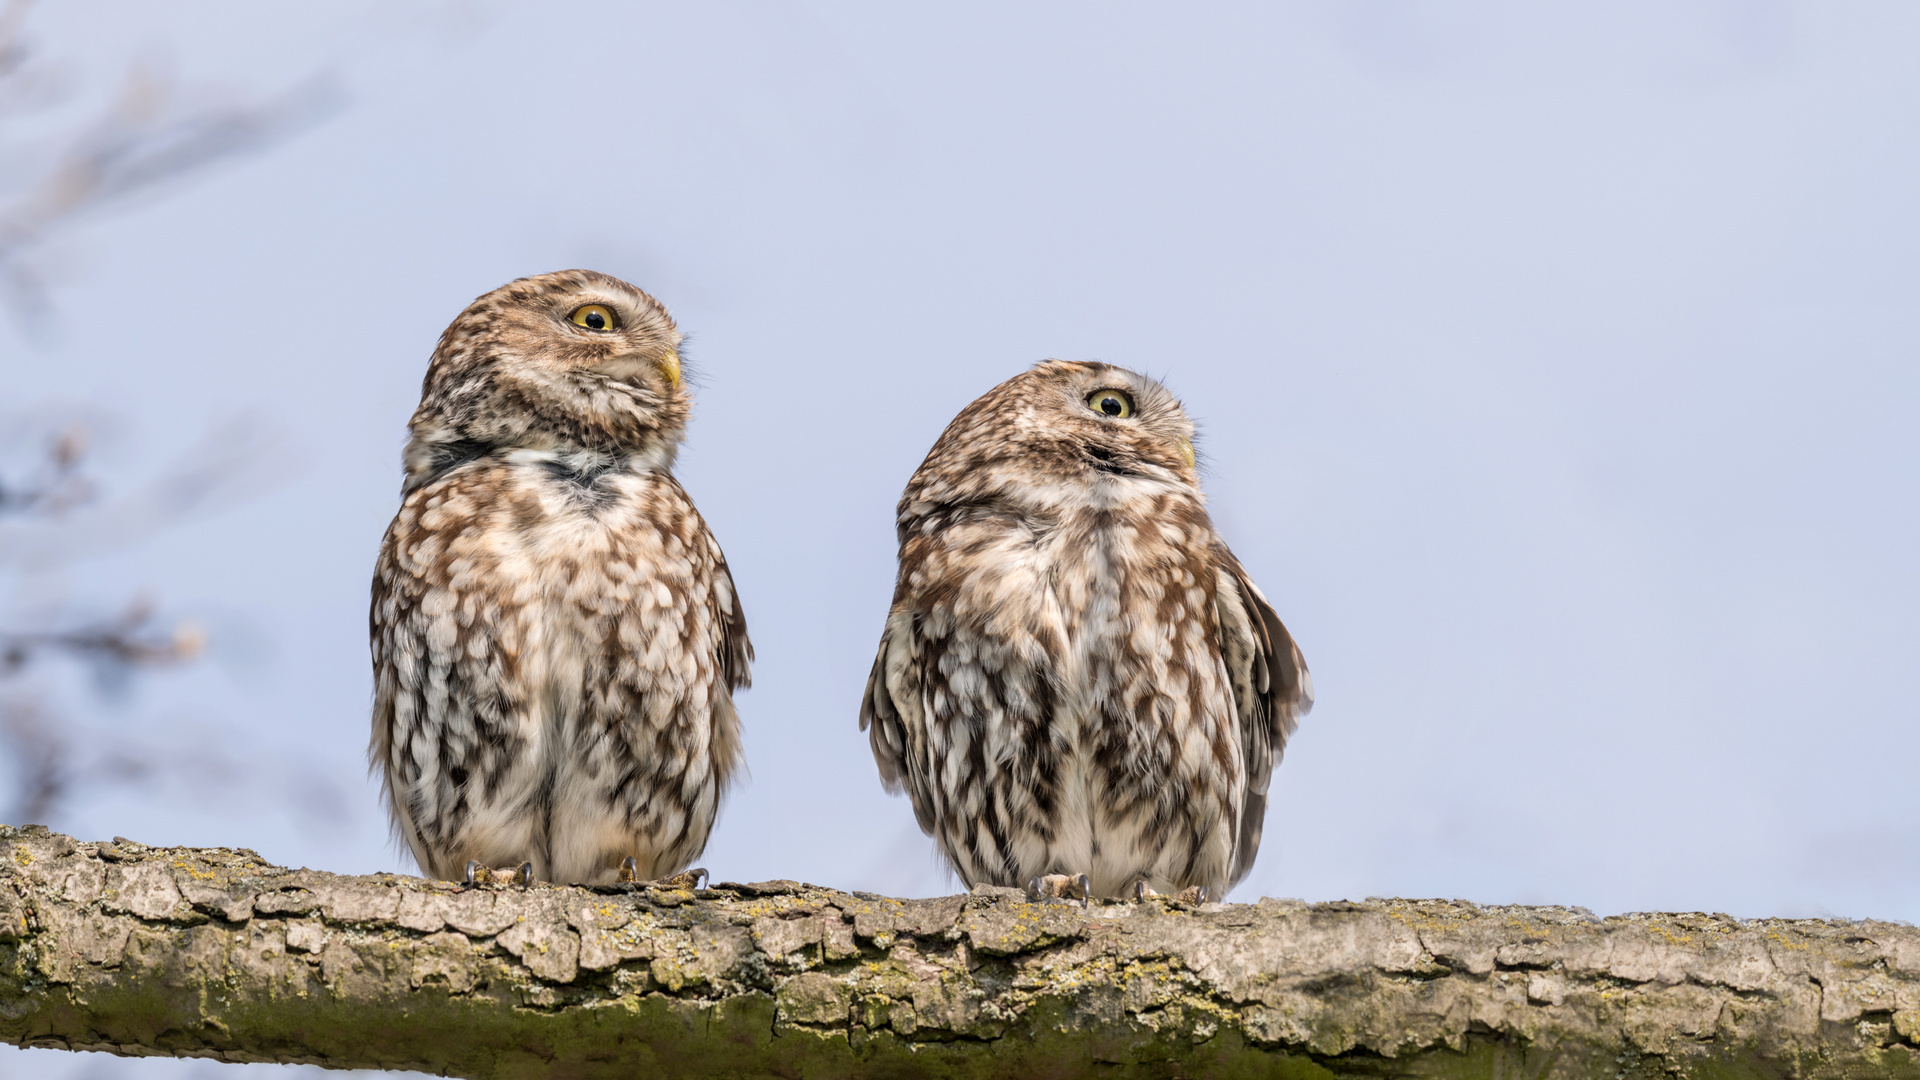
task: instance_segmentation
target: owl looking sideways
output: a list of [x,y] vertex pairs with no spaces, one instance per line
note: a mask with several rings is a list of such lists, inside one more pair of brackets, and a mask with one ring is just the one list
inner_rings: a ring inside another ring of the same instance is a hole
[[521,866],[518,878],[587,883],[656,879],[685,867],[704,850],[717,808],[741,760],[741,734],[731,694],[748,683],[752,649],[726,560],[671,468],[691,410],[677,350],[682,338],[664,307],[641,290],[604,274],[575,270],[521,279],[478,298],[445,330],[432,357],[406,450],[402,505],[383,540],[374,575],[371,620],[375,688],[370,759],[382,778],[393,822],[426,874],[443,879],[474,875],[475,867]]
[[1247,873],[1259,848],[1271,775],[1289,734],[1313,702],[1309,672],[1289,633],[1209,521],[1195,466],[1192,422],[1164,385],[1133,372],[1104,364],[1048,361],[995,387],[955,417],[910,480],[898,505],[899,569],[895,593],[860,716],[887,790],[906,789],[918,820],[966,884],[1012,886],[1052,895],[1138,896],[1168,891],[1217,900]]

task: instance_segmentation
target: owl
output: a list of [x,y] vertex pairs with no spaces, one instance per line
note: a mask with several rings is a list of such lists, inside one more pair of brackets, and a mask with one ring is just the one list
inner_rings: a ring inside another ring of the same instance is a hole
[[1196,471],[1192,423],[1175,397],[1156,380],[1106,364],[1047,361],[999,385],[960,411],[911,478],[898,505],[899,570],[894,596],[859,717],[888,791],[907,791],[918,821],[965,883],[1025,887],[1032,893],[1126,897],[1173,891],[1217,899],[1249,870],[1259,847],[1272,769],[1313,692],[1304,660],[1276,613],[1211,525]]
[[671,469],[690,414],[674,321],[651,295],[605,274],[576,270],[520,279],[478,298],[443,332],[430,363],[405,452],[401,507],[383,539],[374,574],[370,623],[375,689],[370,752],[396,830],[429,876],[446,879],[503,864],[520,868],[511,879],[588,883],[655,879],[683,868],[703,851],[719,805],[741,761],[741,734],[732,694],[748,684],[752,648],[726,559]]

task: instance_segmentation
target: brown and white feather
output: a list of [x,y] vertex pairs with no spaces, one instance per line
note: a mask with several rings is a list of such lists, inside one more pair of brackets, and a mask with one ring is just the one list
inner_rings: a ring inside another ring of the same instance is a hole
[[[895,595],[860,713],[885,787],[908,793],[917,818],[965,882],[1017,886],[1044,874],[1088,874],[1095,894],[1118,896],[1140,881],[1164,893],[1204,884],[1217,896],[1246,874],[1258,849],[1273,765],[1312,697],[1306,667],[1292,639],[1208,519],[1192,456],[1193,426],[1174,396],[1155,380],[1109,365],[1050,361],[1003,383],[961,411],[910,480],[897,510],[900,563]],[[1100,389],[1124,389],[1137,410],[1124,421],[1095,414],[1086,403]]]
[[[370,758],[383,783],[395,827],[428,875],[454,879],[470,858],[492,866],[532,861],[537,878],[566,882],[612,881],[629,855],[648,879],[683,868],[704,849],[718,806],[741,762],[740,727],[731,694],[748,683],[752,650],[731,576],[718,544],[670,469],[691,408],[677,371],[679,335],[663,307],[642,291],[603,274],[572,271],[518,280],[475,301],[444,333],[429,368],[406,454],[402,506],[382,542],[374,578],[371,624],[375,693]],[[566,315],[586,304],[602,304],[619,315],[613,330],[595,333],[570,325]]]

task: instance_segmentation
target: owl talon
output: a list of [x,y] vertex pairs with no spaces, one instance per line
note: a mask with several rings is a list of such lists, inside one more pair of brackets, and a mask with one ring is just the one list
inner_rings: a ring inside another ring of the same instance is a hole
[[678,889],[697,889],[702,887],[709,878],[708,871],[704,868],[693,868],[651,883],[654,887]]
[[524,862],[515,867],[505,868],[488,867],[478,860],[469,860],[465,868],[464,883],[469,886],[479,884],[512,885],[529,888],[535,880],[531,861]]
[[1135,901],[1140,902],[1150,899],[1164,899],[1172,902],[1196,906],[1206,903],[1212,894],[1207,885],[1197,885],[1189,887],[1169,896],[1157,892],[1144,878],[1134,885],[1133,894]]
[[1051,874],[1033,878],[1027,885],[1025,891],[1030,900],[1037,901],[1044,898],[1079,899],[1082,903],[1083,908],[1090,905],[1090,882],[1086,874],[1073,875]]
[[693,868],[682,872],[645,883],[651,888],[672,889],[699,889],[708,879],[708,871],[704,868]]
[[672,889],[699,889],[710,879],[706,868],[692,868],[679,873],[653,880],[641,879],[636,858],[629,856],[622,860],[618,877],[620,883],[637,885],[649,888]]

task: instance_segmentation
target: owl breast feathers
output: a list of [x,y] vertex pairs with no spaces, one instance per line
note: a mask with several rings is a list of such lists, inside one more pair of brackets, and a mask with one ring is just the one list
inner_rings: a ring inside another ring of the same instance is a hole
[[720,801],[740,759],[740,731],[731,693],[747,684],[752,651],[727,564],[708,528],[670,471],[691,407],[681,379],[677,329],[662,307],[642,291],[603,274],[571,271],[518,280],[478,299],[447,328],[433,356],[410,428],[402,506],[381,543],[370,620],[376,691],[370,757],[383,782],[395,828],[429,876],[457,878],[470,859],[489,865],[531,863],[534,877],[561,882],[610,882],[630,858],[629,872],[653,879],[685,866],[703,850]]
[[899,566],[896,592],[860,712],[885,786],[908,793],[917,818],[966,884],[1021,886],[1043,875],[1087,875],[1095,895],[1124,896],[1141,884],[1160,892],[1205,887],[1217,898],[1246,874],[1259,848],[1271,771],[1312,694],[1307,668],[1285,627],[1211,525],[1195,471],[1192,424],[1173,395],[1154,380],[1108,365],[1049,361],[999,385],[958,414],[912,477],[898,506]]

